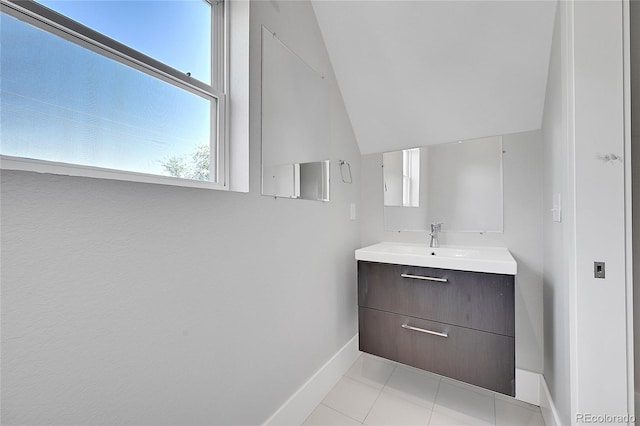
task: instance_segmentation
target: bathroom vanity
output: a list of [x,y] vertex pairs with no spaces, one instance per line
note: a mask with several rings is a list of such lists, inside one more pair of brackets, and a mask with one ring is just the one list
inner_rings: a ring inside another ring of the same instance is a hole
[[433,248],[419,244],[383,243],[356,250],[358,266],[359,344],[362,351],[515,397],[515,345],[514,280],[518,266],[508,250],[501,248]]

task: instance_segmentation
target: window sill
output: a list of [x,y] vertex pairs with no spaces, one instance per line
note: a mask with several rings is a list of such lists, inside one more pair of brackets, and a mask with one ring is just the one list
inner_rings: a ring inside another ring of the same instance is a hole
[[0,155],[0,169],[54,174],[59,175],[134,182],[206,189],[225,190],[229,189],[223,185],[215,182],[201,181],[165,176],[155,175],[95,167],[23,158]]

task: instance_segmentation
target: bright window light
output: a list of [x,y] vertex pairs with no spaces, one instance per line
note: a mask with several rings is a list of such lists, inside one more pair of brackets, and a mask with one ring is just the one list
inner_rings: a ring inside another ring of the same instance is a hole
[[222,23],[220,12],[211,10],[214,5],[202,0],[82,1],[3,1],[0,28],[1,51],[0,60],[0,153],[3,159],[32,160],[145,175],[205,182],[223,186],[223,110],[224,96],[220,63],[224,62],[220,39],[223,31],[212,32],[212,21]]

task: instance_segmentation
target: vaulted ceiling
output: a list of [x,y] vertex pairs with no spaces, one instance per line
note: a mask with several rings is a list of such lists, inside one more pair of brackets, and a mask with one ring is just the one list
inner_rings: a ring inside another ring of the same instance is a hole
[[347,1],[313,0],[313,6],[353,127],[362,154],[539,129],[541,125],[556,3],[548,0],[464,1],[447,0],[443,1],[416,0],[412,1]]

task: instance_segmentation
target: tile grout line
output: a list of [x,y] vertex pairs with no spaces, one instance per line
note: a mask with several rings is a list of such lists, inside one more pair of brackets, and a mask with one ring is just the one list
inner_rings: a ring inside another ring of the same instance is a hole
[[[361,424],[362,424],[360,421],[339,410],[324,403],[324,397],[323,400],[316,407],[316,408],[321,405],[334,411],[344,416]],[[339,382],[346,377],[347,377],[345,373],[325,396],[325,399],[328,394],[332,392]],[[312,414],[313,414],[313,410],[312,413],[305,419],[305,423]]]
[[376,398],[366,414],[364,419],[361,425],[365,425],[364,421],[366,421],[366,420],[374,406],[377,401],[382,393],[386,385],[395,371],[397,370],[398,365],[396,362],[391,372],[381,388]]
[[354,418],[347,414],[335,408],[321,402],[320,405],[323,405],[328,408],[350,419],[361,424],[362,424],[359,420]]
[[363,423],[347,414],[339,410],[324,403],[324,398],[332,392],[338,384],[341,381],[346,378],[355,382],[368,386],[371,386],[352,378],[347,375],[348,371],[359,361],[357,359],[347,371],[336,383],[332,388],[325,396],[321,402],[317,405],[322,405],[358,423],[363,424]]
[[[351,417],[332,407],[326,404],[324,404],[324,399],[334,390],[337,385],[346,375],[345,373],[332,387],[324,397],[320,403],[316,407],[316,408],[321,405],[334,411],[351,419],[353,419]],[[314,409],[310,414],[305,421],[313,414]],[[358,420],[354,419],[353,420],[357,421]]]
[[[338,413],[363,425],[373,406],[373,404],[365,416],[362,422],[339,410],[328,405],[324,403],[324,398],[319,405],[323,405],[328,408],[329,408]],[[374,387],[369,384],[351,377],[347,374],[351,367],[347,371],[338,381],[334,387],[338,384],[337,383],[346,378],[362,385],[373,388]],[[385,382],[381,388],[374,402],[378,399],[384,387],[397,367],[398,363],[394,363],[393,369],[389,375]],[[358,361],[357,359],[352,365],[352,368]]]
[[437,389],[434,398],[429,417],[427,424],[427,426],[430,425],[433,415],[435,409],[435,405],[440,389],[440,388],[442,381],[442,377],[439,378]]
[[324,402],[322,402],[318,405],[322,405],[327,408],[328,408],[333,411],[358,423],[362,424],[360,421],[344,413],[339,410],[328,405],[324,404]]
[[[361,424],[365,424],[364,423],[353,417],[335,408],[328,405],[323,402],[320,403],[320,404],[332,409],[332,410],[337,412],[343,415],[348,418],[353,420]],[[373,387],[372,386],[365,384],[359,381],[347,376],[345,373],[340,380],[347,378],[353,381],[366,386],[371,387]],[[365,419],[368,414],[368,411],[367,414],[364,419]],[[376,399],[377,401],[377,396]]]

